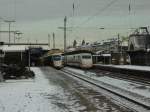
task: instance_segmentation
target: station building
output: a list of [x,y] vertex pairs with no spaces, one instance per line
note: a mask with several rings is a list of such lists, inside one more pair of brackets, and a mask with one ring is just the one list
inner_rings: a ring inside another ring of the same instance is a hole
[[3,61],[3,63],[8,64],[22,64],[26,66],[28,66],[30,63],[30,66],[37,66],[39,65],[39,61],[38,60],[40,56],[41,56],[50,49],[48,45],[49,44],[36,44],[32,43],[28,44],[24,43],[14,44],[1,43],[0,47],[1,53],[2,55],[3,53],[3,58],[1,57]]

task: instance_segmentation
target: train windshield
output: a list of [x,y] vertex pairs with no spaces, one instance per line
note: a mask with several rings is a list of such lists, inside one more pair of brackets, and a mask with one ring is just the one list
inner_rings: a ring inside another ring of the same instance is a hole
[[89,55],[85,55],[81,57],[84,59],[91,59],[91,56]]
[[56,61],[57,61],[61,60],[61,56],[57,55],[55,55],[54,57],[53,55],[53,60]]

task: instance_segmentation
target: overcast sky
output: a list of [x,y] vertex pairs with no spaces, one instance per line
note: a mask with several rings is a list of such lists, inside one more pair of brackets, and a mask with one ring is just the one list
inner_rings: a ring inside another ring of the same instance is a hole
[[[58,48],[63,46],[63,31],[57,27],[63,26],[63,20],[66,15],[68,19],[68,26],[73,28],[68,31],[67,36],[68,40],[68,44],[71,44],[74,38],[78,41],[84,39],[87,41],[98,41],[109,38],[113,37],[119,33],[122,35],[127,35],[129,31],[127,28],[132,27],[149,26],[150,14],[149,16],[150,7],[149,9],[150,4],[150,0],[0,0],[0,17],[7,19],[15,19],[16,23],[12,25],[11,30],[19,30],[23,32],[23,39],[19,41],[25,41],[29,40],[33,42],[36,40],[39,42],[47,42],[47,38],[48,33],[52,34],[52,32],[56,32],[56,39]],[[1,30],[7,30],[8,28],[6,23],[1,23]],[[1,39],[7,41],[8,35],[4,34],[1,34]],[[131,1],[131,11],[129,15],[129,1]],[[101,27],[105,27],[105,30],[97,29]],[[74,4],[74,15],[73,12],[73,2]],[[12,37],[13,39],[13,34]]]

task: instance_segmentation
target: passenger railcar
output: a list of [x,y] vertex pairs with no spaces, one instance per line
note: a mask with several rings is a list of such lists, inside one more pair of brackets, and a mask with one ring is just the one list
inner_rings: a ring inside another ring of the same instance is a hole
[[56,53],[52,54],[49,55],[47,54],[43,57],[43,61],[44,65],[49,65],[54,67],[58,69],[61,69],[63,67],[64,63],[63,62],[63,58],[62,53]]
[[61,53],[56,53],[58,54],[53,54],[52,56],[53,66],[60,69],[61,68],[63,67],[63,57]]
[[65,54],[65,61],[66,65],[74,66],[82,68],[91,68],[93,66],[92,53],[88,51],[82,51],[84,50],[80,51],[76,51],[70,52]]

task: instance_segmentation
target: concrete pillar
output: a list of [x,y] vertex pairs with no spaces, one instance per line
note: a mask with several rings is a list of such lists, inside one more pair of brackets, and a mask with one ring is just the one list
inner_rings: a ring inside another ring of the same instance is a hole
[[3,82],[4,80],[3,75],[0,70],[0,82]]
[[22,54],[22,50],[21,53],[21,55],[20,56],[22,62],[22,57],[23,59]]

